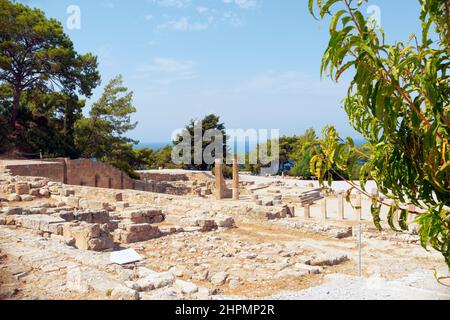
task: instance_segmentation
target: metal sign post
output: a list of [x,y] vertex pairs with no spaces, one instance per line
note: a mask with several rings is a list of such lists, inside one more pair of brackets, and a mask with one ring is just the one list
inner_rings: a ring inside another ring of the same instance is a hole
[[358,241],[359,261],[359,277],[362,277],[362,224],[360,224],[359,227],[359,233],[358,237],[359,237]]

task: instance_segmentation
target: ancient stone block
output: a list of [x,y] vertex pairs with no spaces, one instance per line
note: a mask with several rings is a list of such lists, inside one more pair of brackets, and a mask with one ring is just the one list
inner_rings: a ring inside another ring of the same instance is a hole
[[65,220],[56,217],[45,215],[31,215],[27,216],[22,216],[16,220],[16,225],[28,229],[37,230],[50,233],[61,235],[63,232],[63,228],[62,226]]
[[113,240],[109,232],[105,231],[99,224],[92,224],[83,223],[79,224],[64,224],[63,231],[63,236],[68,237],[75,238],[77,248],[85,250],[101,251],[113,248],[114,245]]
[[202,232],[208,232],[214,230],[216,230],[218,227],[215,221],[213,220],[203,219],[199,219],[201,220],[197,220],[197,224],[199,228],[200,226]]
[[211,277],[210,282],[215,285],[221,286],[221,285],[225,284],[226,281],[229,275],[225,272],[218,272]]
[[73,212],[71,211],[62,211],[58,213],[58,216],[62,219],[63,219],[67,222],[71,222],[75,220],[75,216]]
[[146,241],[160,237],[161,233],[158,227],[154,227],[149,224],[133,224],[129,224],[119,225],[119,229],[120,227],[124,228],[115,230],[113,234],[115,242],[122,243],[132,243]]
[[79,208],[84,209],[110,209],[110,204],[107,202],[98,201],[94,200],[86,199],[80,199],[79,204]]
[[105,224],[110,222],[110,216],[108,211],[104,210],[96,210],[90,209],[92,210],[83,210],[75,211],[74,214],[74,219],[78,221],[82,221],[86,222],[91,223]]
[[116,300],[128,300],[130,301],[139,299],[139,293],[135,290],[128,288],[124,286],[121,286],[114,288],[111,293],[111,299]]
[[29,194],[32,196],[37,197],[41,196],[39,194],[39,189],[30,189]]
[[349,260],[347,256],[348,255],[331,254],[329,255],[321,255],[317,257],[315,257],[310,260],[305,262],[307,265],[316,266],[334,266],[342,263],[348,260]]
[[231,217],[225,217],[217,219],[217,225],[222,228],[232,228],[236,227],[235,220]]
[[30,187],[28,183],[16,183],[15,186],[15,193],[19,195],[24,195],[29,193],[30,189]]
[[3,207],[5,208],[1,208],[1,212],[7,215],[21,215],[23,211],[24,210],[20,207]]
[[310,274],[320,274],[322,270],[322,268],[318,266],[314,266],[298,263],[293,266],[298,270],[301,270],[306,271]]
[[68,197],[65,197],[64,202],[69,206],[75,208],[79,208],[80,206],[80,197],[72,196]]
[[55,234],[51,234],[50,237],[53,240],[57,241],[66,245],[74,247],[76,243],[76,242],[75,238],[64,237],[64,236],[59,235]]
[[15,194],[11,194],[7,196],[7,200],[10,202],[18,202],[22,200],[20,196],[21,195]]
[[22,201],[27,202],[33,201],[35,198],[34,196],[26,194],[20,196]]
[[175,276],[170,272],[165,272],[161,273],[157,273],[151,274],[144,278],[137,281],[137,285],[139,289],[139,291],[148,291],[164,287],[171,285],[175,282]]

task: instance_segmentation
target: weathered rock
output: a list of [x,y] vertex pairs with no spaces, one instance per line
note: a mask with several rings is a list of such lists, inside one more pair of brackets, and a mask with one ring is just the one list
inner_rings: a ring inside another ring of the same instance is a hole
[[119,225],[119,229],[115,230],[113,235],[114,237],[114,241],[120,243],[132,243],[146,241],[160,237],[161,235],[159,228],[146,223],[142,224],[124,223],[126,224],[120,223]]
[[218,272],[211,277],[210,282],[215,285],[221,286],[221,285],[225,284],[226,281],[228,277],[228,274],[225,272]]
[[18,202],[22,200],[20,196],[21,195],[16,194],[12,193],[14,194],[7,195],[7,200],[10,202]]
[[80,268],[78,267],[70,267],[67,269],[66,282],[66,288],[70,291],[71,291],[79,293],[88,293],[89,291],[89,286],[86,280],[83,276],[83,274]]
[[135,290],[128,288],[124,286],[121,286],[114,288],[111,293],[111,299],[116,300],[139,300],[139,293]]
[[22,201],[26,202],[30,202],[34,200],[35,198],[34,196],[25,194],[20,196]]
[[104,209],[109,210],[112,208],[111,207],[110,203],[106,202],[93,200],[87,199],[80,199],[79,204],[79,208],[84,209]]
[[182,293],[187,294],[193,294],[197,292],[198,292],[198,286],[191,282],[189,282],[181,280],[176,280],[174,285],[180,289]]
[[288,277],[301,277],[309,274],[310,273],[306,270],[299,270],[288,268],[277,273],[274,277],[276,279],[278,279]]
[[15,193],[19,195],[24,195],[29,193],[30,189],[30,187],[28,183],[16,183],[15,186]]
[[162,222],[165,220],[165,216],[162,212],[162,210],[156,209],[138,209],[130,210],[132,209],[127,209],[121,213],[121,216],[125,219],[126,219],[135,223],[151,223],[149,224]]
[[39,190],[39,194],[41,197],[48,198],[50,197],[50,191],[48,189],[44,188],[40,189]]
[[217,225],[222,228],[235,228],[236,226],[235,220],[231,217],[222,217],[224,218],[219,218],[217,221]]
[[107,250],[113,248],[114,244],[113,240],[109,232],[108,232],[98,224],[88,224],[84,223],[80,224],[75,224],[65,223],[63,229],[63,236],[71,238],[75,238],[76,242],[76,247],[79,249],[97,251],[102,251]]
[[164,287],[171,285],[175,282],[175,276],[170,272],[165,272],[161,273],[157,273],[151,274],[144,278],[137,281],[136,283],[139,289],[139,291],[148,291]]
[[309,274],[320,274],[322,270],[322,268],[317,266],[313,266],[299,263],[297,264],[295,264],[294,267],[295,269],[303,271],[308,271]]
[[204,232],[208,232],[214,230],[216,230],[218,227],[215,221],[214,220],[204,219],[200,219],[198,220],[197,221],[197,226],[200,227],[200,231]]
[[63,231],[63,223],[65,223],[65,220],[56,217],[45,215],[30,215],[26,216],[22,216],[16,219],[16,225],[28,229],[36,230],[44,232],[52,233],[53,234],[62,235]]
[[89,209],[91,210],[83,210],[75,211],[74,214],[74,219],[78,221],[81,221],[89,223],[104,224],[110,222],[110,216],[108,211],[103,209],[99,209],[95,210],[93,209]]
[[310,260],[305,262],[307,265],[316,266],[333,266],[338,265],[344,262],[349,260],[347,256],[348,255],[320,255],[322,256],[315,257]]
[[5,207],[1,209],[1,212],[7,215],[21,215],[23,211],[24,210],[20,207]]
[[72,247],[75,247],[76,243],[76,242],[75,238],[64,237],[64,236],[59,235],[55,234],[51,234],[50,237],[51,239],[59,242]]
[[348,238],[353,236],[353,233],[352,228],[350,228],[346,231],[343,231],[337,232],[336,237],[337,239],[341,239]]
[[69,206],[75,208],[79,208],[80,206],[80,197],[73,196],[69,196],[64,198],[64,202]]

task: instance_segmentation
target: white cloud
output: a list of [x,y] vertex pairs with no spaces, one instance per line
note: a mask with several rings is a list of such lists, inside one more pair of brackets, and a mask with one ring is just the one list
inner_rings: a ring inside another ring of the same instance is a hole
[[194,79],[197,76],[194,69],[195,65],[194,61],[186,60],[180,60],[169,58],[164,58],[160,57],[152,60],[150,64],[143,65],[137,69],[137,78],[144,78],[148,79],[154,83],[159,84],[166,85],[177,81]]
[[268,94],[287,94],[302,95],[302,94],[318,96],[329,95],[333,95],[342,92],[342,88],[346,86],[341,83],[337,84],[333,83],[329,80],[320,80],[320,78],[313,77],[305,73],[299,71],[289,70],[291,71],[279,72],[269,72],[258,75],[238,86],[237,91],[241,93],[249,93],[253,94],[257,93]]
[[211,15],[205,22],[191,22],[189,18],[187,17],[182,17],[178,19],[168,21],[157,26],[157,29],[165,29],[177,31],[199,31],[204,30],[209,28],[209,27],[212,23],[214,19]]
[[156,3],[161,6],[167,7],[171,7],[182,8],[190,6],[191,2],[191,0],[153,0],[154,3]]

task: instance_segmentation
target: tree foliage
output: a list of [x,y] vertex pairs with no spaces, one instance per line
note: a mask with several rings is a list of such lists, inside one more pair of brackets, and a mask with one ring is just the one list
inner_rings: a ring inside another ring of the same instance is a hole
[[57,90],[69,94],[79,93],[86,96],[90,96],[93,88],[97,86],[100,79],[97,69],[97,58],[90,54],[80,55],[74,50],[72,41],[63,31],[63,25],[55,19],[47,19],[42,11],[17,3],[13,3],[7,0],[0,0],[0,81],[9,85],[13,91],[11,109],[9,114],[11,127],[14,131],[23,92],[35,89],[42,93],[49,93]]
[[108,83],[98,101],[94,103],[89,113],[89,117],[79,119],[75,125],[75,143],[82,157],[89,158],[95,158],[103,162],[109,163],[133,175],[133,170],[130,164],[134,155],[132,147],[137,142],[123,135],[136,127],[137,123],[131,121],[131,116],[136,110],[132,103],[133,93],[123,86],[123,81],[121,76],[117,76]]
[[[429,245],[441,252],[450,267],[450,161],[449,138],[450,84],[449,71],[450,35],[449,0],[420,0],[421,7],[420,18],[422,25],[422,35],[413,35],[407,42],[386,43],[384,32],[361,13],[361,8],[368,0],[309,0],[309,8],[312,14],[318,9],[320,19],[330,15],[330,39],[322,61],[321,72],[338,81],[344,71],[355,70],[344,103],[344,107],[352,125],[367,141],[368,154],[359,151],[359,156],[367,159],[367,163],[361,168],[362,188],[369,175],[375,180],[381,192],[393,201],[388,223],[392,226],[396,211],[400,210],[399,222],[401,229],[407,229],[407,215],[414,214],[419,225],[422,244],[426,249]],[[313,158],[311,170],[323,181],[324,176],[335,166],[348,170],[354,161],[355,153],[354,143],[350,138],[343,142],[334,129],[329,127],[324,132],[324,138],[321,142],[322,150]],[[374,219],[378,221],[380,199],[374,199],[373,211]],[[420,208],[415,212],[409,212],[406,207],[411,203]]]
[[[222,138],[222,159],[225,159],[227,155],[227,138],[225,124],[220,121],[220,117],[214,114],[209,114],[199,121],[193,118],[188,125],[186,125],[185,129],[191,138],[190,144],[191,146],[191,157],[192,165],[185,165],[185,168],[195,170],[208,170],[212,168],[211,164],[206,163],[203,157],[203,153],[208,146],[218,137]],[[202,164],[195,164],[196,152],[197,148],[195,147],[196,139],[201,140],[201,150],[202,160]],[[210,130],[214,130],[218,134],[214,134],[211,141],[205,138],[205,133]],[[182,137],[178,136],[173,142],[175,146],[181,143],[186,143],[186,141],[182,141]],[[217,158],[220,156],[213,154],[213,157]],[[202,129],[196,132],[197,127]]]

